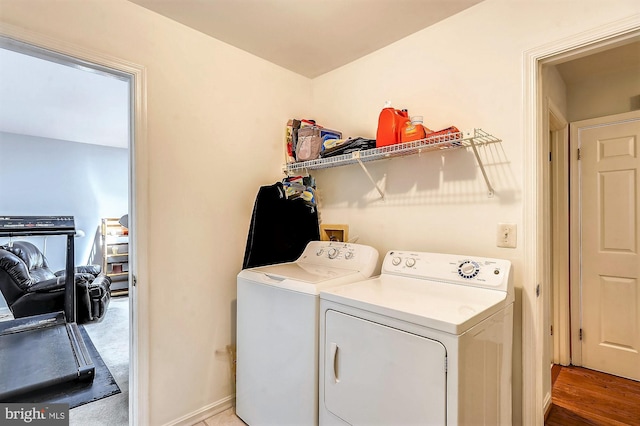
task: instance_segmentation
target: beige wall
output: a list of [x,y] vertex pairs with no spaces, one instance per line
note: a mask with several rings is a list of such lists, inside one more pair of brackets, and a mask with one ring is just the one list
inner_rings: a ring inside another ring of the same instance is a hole
[[[328,223],[348,223],[351,235],[358,235],[361,243],[374,245],[382,254],[391,249],[402,249],[462,253],[510,259],[514,265],[516,296],[514,351],[514,422],[519,425],[522,414],[522,331],[521,308],[523,303],[521,290],[527,278],[523,276],[523,199],[524,163],[535,158],[524,158],[524,94],[523,77],[526,51],[629,16],[640,11],[636,1],[543,1],[519,1],[487,0],[459,14],[330,73],[314,79],[314,112],[317,119],[352,136],[375,136],[378,114],[385,100],[391,100],[395,107],[408,109],[410,114],[424,115],[425,125],[435,130],[454,125],[462,129],[480,127],[500,138],[502,142],[481,148],[480,153],[497,195],[487,198],[487,190],[472,153],[464,150],[442,153],[432,153],[371,164],[369,170],[374,178],[386,188],[386,200],[380,200],[376,191],[357,165],[323,170],[316,173],[320,194],[322,220]],[[518,248],[510,249],[496,248],[496,226],[500,221],[518,224]]]
[[568,121],[572,122],[587,119],[627,112],[640,108],[640,103],[638,99],[640,95],[640,71],[636,69],[630,69],[604,75],[600,75],[567,84],[568,110]]
[[46,1],[1,1],[0,5],[0,21],[67,43],[145,66],[147,74],[148,137],[147,142],[148,162],[148,193],[139,193],[137,197],[147,199],[150,216],[140,219],[148,224],[149,242],[148,264],[150,276],[140,286],[148,286],[150,317],[150,372],[149,419],[151,425],[161,425],[197,411],[231,395],[233,391],[225,347],[233,340],[236,276],[241,268],[251,211],[258,187],[281,179],[282,145],[284,125],[289,117],[308,114],[311,96],[311,81],[125,1]]
[[543,66],[542,72],[543,90],[544,96],[552,102],[562,115],[565,120],[567,119],[567,87],[562,77],[555,66]]

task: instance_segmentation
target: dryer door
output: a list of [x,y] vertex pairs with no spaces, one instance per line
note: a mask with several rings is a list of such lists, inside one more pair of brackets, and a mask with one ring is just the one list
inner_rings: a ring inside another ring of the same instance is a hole
[[446,349],[440,342],[329,309],[325,315],[324,402],[327,410],[351,425],[388,425],[392,424],[413,425],[446,425]]

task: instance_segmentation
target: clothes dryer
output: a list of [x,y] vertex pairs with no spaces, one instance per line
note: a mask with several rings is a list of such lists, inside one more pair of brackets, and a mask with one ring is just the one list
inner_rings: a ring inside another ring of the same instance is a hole
[[333,242],[311,241],[297,261],[247,269],[240,272],[237,279],[237,337],[236,414],[249,425],[314,425],[318,423],[318,394],[319,294],[321,290],[369,278],[377,266],[378,253],[374,248],[364,245]]
[[513,290],[510,262],[505,260],[423,252],[391,251],[384,257],[381,276],[323,291],[320,295],[320,425],[466,425],[470,424],[511,425],[511,374],[512,364]]

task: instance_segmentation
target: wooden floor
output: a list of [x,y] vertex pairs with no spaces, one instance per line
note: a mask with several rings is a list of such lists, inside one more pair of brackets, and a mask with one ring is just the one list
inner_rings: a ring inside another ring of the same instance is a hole
[[552,373],[553,388],[552,393],[552,405],[545,422],[545,426],[614,425],[640,425],[640,382],[617,377],[584,368],[571,366],[567,367],[554,366]]

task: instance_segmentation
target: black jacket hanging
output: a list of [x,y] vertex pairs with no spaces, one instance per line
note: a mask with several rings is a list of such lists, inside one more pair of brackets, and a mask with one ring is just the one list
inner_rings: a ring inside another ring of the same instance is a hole
[[309,241],[320,240],[317,207],[309,206],[302,198],[287,200],[281,181],[272,185],[260,187],[255,202],[248,235],[243,265],[243,269],[259,266],[294,261],[300,256]]

